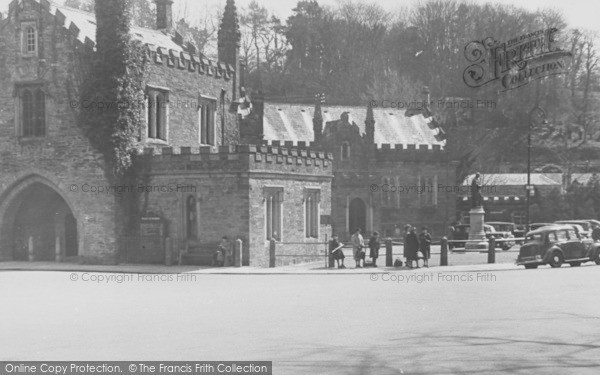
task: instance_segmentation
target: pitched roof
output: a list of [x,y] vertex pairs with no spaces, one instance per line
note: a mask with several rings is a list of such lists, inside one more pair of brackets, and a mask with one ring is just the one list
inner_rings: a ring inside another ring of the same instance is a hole
[[[64,16],[65,20],[64,23],[65,27],[70,28],[71,23],[79,29],[79,33],[76,37],[85,44],[86,38],[95,44],[96,34],[96,18],[94,14],[89,12],[50,2],[50,13],[58,17]],[[171,36],[167,35],[159,30],[144,28],[133,25],[131,27],[131,33],[134,38],[146,44],[174,50],[178,52],[183,52],[183,48],[172,40]]]
[[[523,186],[527,184],[527,173],[491,173],[489,174],[481,173],[481,177],[483,185],[506,186]],[[537,173],[532,173],[530,181],[532,185],[544,186],[542,185],[551,186],[562,186],[561,182],[556,180],[556,176]],[[471,174],[463,181],[463,185],[470,185],[476,174]]]
[[[425,118],[422,114],[406,117],[405,111],[375,108],[374,112],[375,126],[375,144],[403,144],[428,145],[430,149],[432,145],[444,146],[446,141],[435,139],[440,130],[430,127],[431,118]],[[314,141],[313,123],[314,105],[302,104],[281,104],[264,102],[264,139],[268,141],[291,141],[295,143],[299,141],[308,143]],[[365,132],[366,107],[348,106],[323,106],[322,111],[325,129],[327,122],[339,120],[343,112],[349,112],[349,123],[355,123],[359,128],[361,133]]]

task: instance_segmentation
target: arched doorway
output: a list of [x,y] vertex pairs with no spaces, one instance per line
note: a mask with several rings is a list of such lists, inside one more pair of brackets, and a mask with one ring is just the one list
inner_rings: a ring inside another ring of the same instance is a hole
[[20,185],[24,188],[17,188],[14,193],[6,197],[7,201],[2,202],[2,225],[0,229],[3,257],[19,261],[60,261],[79,256],[77,220],[69,206],[60,194],[48,185],[33,179],[30,184]]
[[363,234],[366,229],[366,205],[363,200],[359,198],[355,198],[350,202],[349,209],[349,225],[348,232],[352,234],[358,228],[362,228]]

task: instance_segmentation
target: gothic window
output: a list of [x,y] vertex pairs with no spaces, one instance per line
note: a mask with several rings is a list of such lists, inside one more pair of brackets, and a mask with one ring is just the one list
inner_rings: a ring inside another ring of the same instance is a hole
[[436,178],[425,178],[424,181],[423,192],[424,204],[427,206],[433,206],[437,205],[437,195],[436,184],[435,182]]
[[350,146],[348,142],[344,142],[341,146],[341,160],[348,160],[350,157]]
[[307,189],[305,192],[304,206],[305,210],[305,238],[318,238],[319,234],[319,220],[320,222],[319,214],[320,194],[320,190],[316,189]]
[[186,235],[187,239],[192,240],[198,240],[198,220],[197,205],[197,201],[195,197],[190,195],[187,199],[186,204],[185,213],[186,211]]
[[199,131],[199,143],[203,145],[216,145],[216,116],[217,102],[215,98],[206,97],[201,95],[200,98],[198,111]]
[[149,88],[147,94],[147,138],[151,140],[158,140],[166,142],[168,141],[169,101],[169,94],[168,90],[162,89]]
[[39,137],[44,136],[46,132],[45,103],[45,94],[41,87],[23,87],[17,90],[20,104],[19,117],[19,135],[23,137]]
[[266,228],[265,232],[267,240],[274,239],[281,242],[282,235],[281,231],[282,227],[282,217],[283,195],[283,188],[265,188],[264,193],[265,206],[266,216],[265,214]]

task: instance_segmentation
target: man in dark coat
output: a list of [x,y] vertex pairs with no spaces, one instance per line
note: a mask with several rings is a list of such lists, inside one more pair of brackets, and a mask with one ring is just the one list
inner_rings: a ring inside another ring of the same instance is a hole
[[419,268],[418,264],[417,253],[419,249],[419,243],[415,227],[411,227],[410,232],[407,234],[405,244],[404,243],[405,249],[406,263],[409,268],[413,268],[413,260],[417,261],[416,262],[416,268]]
[[371,237],[369,241],[370,256],[373,260],[373,267],[377,267],[377,266],[376,262],[379,255],[380,243],[379,237],[379,233],[375,231]]
[[428,232],[428,228],[423,226],[421,234],[419,236],[419,242],[420,250],[423,254],[424,266],[428,268],[428,261],[430,257],[431,236]]
[[406,259],[408,259],[408,254],[407,247],[406,242],[407,244],[407,235],[409,234],[411,226],[410,224],[406,224],[404,227],[404,234],[403,240],[404,238],[403,244],[404,242],[403,250],[403,254]]

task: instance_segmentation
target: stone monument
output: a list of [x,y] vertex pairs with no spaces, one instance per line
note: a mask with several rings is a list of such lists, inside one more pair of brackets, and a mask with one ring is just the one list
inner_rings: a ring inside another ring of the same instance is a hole
[[468,240],[478,242],[467,242],[465,246],[465,250],[486,250],[488,247],[488,243],[484,229],[484,220],[485,212],[483,208],[483,201],[481,193],[481,185],[480,174],[477,172],[472,181],[470,190],[471,194],[470,225]]

